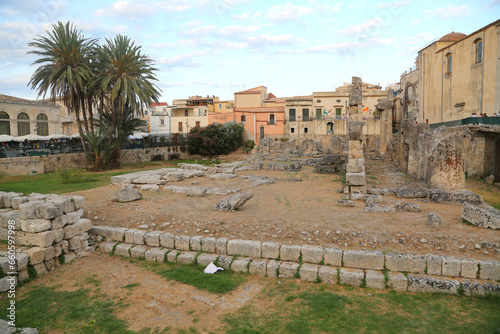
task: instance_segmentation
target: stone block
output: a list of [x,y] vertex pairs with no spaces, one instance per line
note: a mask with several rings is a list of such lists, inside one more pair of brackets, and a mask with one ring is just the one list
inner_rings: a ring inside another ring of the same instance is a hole
[[300,268],[299,272],[300,276],[300,279],[303,280],[311,282],[315,282],[317,280],[318,276],[318,265],[311,264],[307,263],[304,263]]
[[[5,292],[11,290],[15,290],[15,286],[17,286],[17,278],[14,276],[5,276],[7,277],[0,278],[0,292]],[[9,333],[15,333],[17,332],[13,331]],[[10,332],[5,332],[8,333]]]
[[131,244],[122,243],[122,244],[117,245],[115,248],[115,255],[126,257],[130,257],[130,255],[129,250],[135,245]]
[[143,245],[145,242],[145,236],[147,232],[142,230],[135,230],[133,234],[133,243],[137,245]]
[[442,275],[445,276],[458,277],[460,276],[461,268],[461,263],[459,259],[452,257],[446,256],[442,256]]
[[84,201],[85,201],[84,197],[77,195],[72,195],[68,197],[70,198],[70,199],[73,203],[75,207],[75,210],[82,209],[83,209],[84,205]]
[[458,293],[458,289],[460,284],[458,281],[449,279],[426,276],[408,275],[408,292],[415,292],[438,293],[443,293],[454,294]]
[[[102,236],[106,238],[106,241],[110,241],[123,242],[125,237],[125,233],[127,230],[127,228],[121,227],[96,226],[95,226],[92,226],[90,232],[96,235],[98,235]],[[131,241],[133,242],[133,235]]]
[[50,246],[55,240],[55,235],[53,231],[45,231],[38,233],[28,233],[18,234],[18,244],[25,245],[36,246],[44,248]]
[[159,247],[160,245],[160,238],[161,232],[159,231],[153,231],[151,232],[147,232],[144,236],[144,240],[146,245],[152,247]]
[[212,253],[216,253],[216,239],[212,237],[206,237],[201,240],[201,249],[203,252]]
[[395,207],[397,211],[416,212],[420,212],[421,208],[421,204],[420,203],[404,202],[398,202]]
[[438,276],[442,275],[442,261],[441,256],[429,254],[431,255],[426,255],[426,261],[427,273],[425,274],[432,275],[438,275]]
[[478,261],[473,259],[465,259],[461,260],[461,276],[467,278],[477,278],[478,274]]
[[488,279],[496,281],[500,280],[500,261],[494,261],[489,260],[485,261],[479,261],[480,269],[479,278],[484,279]]
[[53,229],[57,228],[61,228],[65,226],[69,223],[69,219],[67,214],[63,214],[63,215],[56,217],[51,220],[52,224],[51,224]]
[[76,254],[73,252],[69,252],[65,254],[65,263],[68,263],[76,259]]
[[117,190],[113,195],[111,199],[113,201],[121,202],[122,203],[129,202],[141,199],[142,195],[137,189],[133,188],[124,188]]
[[344,268],[340,268],[340,283],[343,284],[360,287],[363,283],[364,276],[364,272],[363,270],[355,269]]
[[21,225],[21,230],[25,232],[33,233],[37,233],[45,231],[50,230],[52,225],[50,220],[46,219],[21,219],[20,223]]
[[173,234],[169,233],[162,233],[164,234],[160,234],[160,245],[169,249],[174,249],[175,247],[175,237]]
[[347,164],[346,167],[346,173],[358,173],[363,172],[363,166],[360,166],[351,164]]
[[250,262],[249,269],[249,274],[259,276],[265,277],[267,274],[267,260],[252,260],[252,262]]
[[[147,251],[145,247],[141,246],[137,246],[133,248],[132,249],[132,250],[137,247],[140,247],[144,249],[144,252],[142,256],[144,256],[145,260],[149,262],[160,262],[160,263],[164,262],[164,258],[166,251],[164,252],[161,251],[165,249],[157,248],[153,248],[148,250]],[[161,261],[157,260],[160,256]]]
[[135,246],[130,249],[130,254],[132,258],[143,258],[145,257],[146,249],[144,246],[140,245],[136,246]]
[[43,248],[39,247],[33,247],[22,251],[29,257],[29,265],[33,265],[41,263],[44,259],[45,253]]
[[234,260],[231,265],[231,270],[234,272],[240,273],[244,273],[244,274],[248,273],[248,269],[251,259],[249,258],[239,258],[235,260]]
[[255,258],[260,258],[261,254],[261,241],[241,240],[235,239],[233,240],[229,240],[227,244],[227,253],[231,255],[247,256]]
[[408,279],[404,274],[400,273],[396,273],[388,272],[387,274],[388,276],[387,287],[396,291],[407,291],[408,285]]
[[[25,218],[20,218],[19,211],[7,211],[9,212],[4,212],[0,213],[0,227],[7,229],[9,228],[9,225],[11,226],[13,225],[14,230],[21,230],[21,226],[20,222]],[[8,222],[12,223],[14,224],[9,224],[10,223]]]
[[483,203],[482,197],[467,189],[449,191],[437,189],[431,189],[429,192],[429,202],[457,205],[461,205],[464,203],[476,205],[479,205]]
[[[355,202],[351,200],[346,199],[342,199],[337,201],[337,205],[341,207],[355,207]],[[364,195],[363,196],[364,198]]]
[[14,210],[18,210],[20,205],[28,202],[28,197],[15,197],[11,198],[11,205]]
[[22,282],[29,278],[29,274],[28,269],[24,269],[24,270],[19,271],[17,275],[17,278],[19,282]]
[[188,236],[176,236],[175,239],[175,249],[189,251],[190,249],[189,245],[190,237]]
[[176,263],[177,261],[177,257],[180,253],[180,252],[176,250],[173,250],[167,253],[167,262],[172,263]]
[[324,251],[324,263],[327,265],[340,267],[342,264],[343,251],[337,248],[325,248]]
[[36,264],[33,266],[35,270],[36,271],[38,276],[43,275],[47,273],[48,273],[48,271],[44,263],[42,262],[43,263]]
[[267,263],[266,273],[267,277],[271,277],[276,278],[278,277],[280,263],[282,262],[271,260]]
[[16,270],[16,266],[13,262],[12,266],[9,262],[9,259],[6,257],[0,257],[0,267],[1,271],[0,273],[6,274],[9,272],[13,272]]
[[299,264],[298,263],[288,262],[282,262],[279,267],[279,278],[294,278],[297,273],[299,268]]
[[463,287],[465,291],[464,295],[471,296],[484,296],[488,294],[492,294],[499,295],[500,293],[500,284],[490,283],[479,282],[464,280],[466,281],[462,281]]
[[395,211],[395,207],[391,206],[380,206],[382,205],[371,203],[373,204],[369,204],[365,205],[364,210],[365,212],[380,213],[394,213]]
[[368,204],[379,204],[383,203],[383,197],[380,195],[365,195],[365,202]]
[[301,254],[301,246],[295,245],[282,245],[280,251],[280,259],[283,261],[291,261],[298,262]]
[[65,215],[68,217],[68,224],[73,224],[77,222],[83,215],[83,210],[81,209],[79,209],[73,212],[69,212]]
[[386,280],[384,275],[382,272],[378,271],[367,270],[366,273],[366,286],[370,288],[382,290],[386,288]]
[[192,251],[202,251],[202,244],[201,244],[203,237],[199,236],[195,236],[190,238],[190,247]]
[[318,273],[318,275],[323,283],[330,284],[338,284],[338,278],[339,272],[337,268],[334,268],[326,266],[320,266]]
[[136,229],[129,229],[125,231],[124,236],[125,237],[124,242],[127,243],[133,244],[134,242],[134,232],[139,230]]
[[91,222],[91,221],[87,219],[79,219],[77,222],[71,225],[66,225],[64,228],[65,235],[64,239],[69,239],[77,235],[88,232],[92,227]]
[[424,274],[426,266],[426,260],[425,256],[412,254],[390,253],[385,253],[385,264],[387,269],[391,271],[418,273]]
[[345,250],[343,256],[344,266],[350,268],[355,268],[377,270],[384,270],[384,254],[379,251],[353,250]]
[[63,207],[56,204],[57,203],[49,202],[41,202],[36,205],[36,214],[37,218],[45,219],[49,219],[49,220],[59,216],[63,215],[64,211],[63,212]]
[[220,238],[216,240],[215,247],[216,253],[221,254],[227,254],[227,245],[228,239],[224,238]]
[[81,249],[82,246],[80,238],[78,236],[70,239],[68,239],[69,245],[69,249],[72,250],[76,250]]
[[427,222],[427,226],[431,227],[432,228],[437,228],[441,227],[442,220],[440,215],[438,215],[433,213],[429,213],[428,216]]
[[52,229],[53,233],[54,231],[55,238],[55,242],[57,243],[61,242],[64,238],[64,229],[62,228]]
[[218,256],[219,255],[214,254],[202,253],[204,254],[200,254],[197,258],[197,264],[201,266],[205,267],[212,262],[214,262],[217,260]]
[[19,217],[22,219],[36,219],[36,208],[34,203],[28,202],[29,203],[24,203],[20,205],[19,206]]
[[409,188],[400,188],[396,189],[396,197],[399,198],[427,198],[429,193],[427,189]]
[[262,256],[263,258],[272,259],[276,259],[280,257],[280,248],[279,243],[273,242],[263,242],[262,245]]
[[362,172],[358,173],[346,173],[346,184],[350,186],[365,186],[366,184],[366,177],[365,172]]
[[104,252],[110,254],[112,253],[114,246],[118,243],[110,242],[99,243],[99,249]]
[[224,255],[220,255],[218,259],[218,266],[223,268],[225,270],[230,270],[232,261],[233,261],[233,257],[232,256]]
[[482,208],[478,206],[467,203],[463,203],[462,209],[462,213],[461,218],[465,221],[477,226],[484,228],[489,228],[497,230],[500,229],[500,210],[496,209],[492,207],[488,208]]
[[225,211],[230,212],[236,210],[246,203],[249,200],[253,197],[253,193],[250,191],[244,191],[231,196],[221,200],[215,206],[215,210],[218,211]]
[[359,159],[363,158],[364,154],[363,147],[363,142],[360,140],[349,140],[348,142],[349,158],[358,159]]
[[301,248],[302,257],[302,261],[305,263],[309,263],[318,264],[322,262],[324,253],[323,248],[318,246],[303,245]]

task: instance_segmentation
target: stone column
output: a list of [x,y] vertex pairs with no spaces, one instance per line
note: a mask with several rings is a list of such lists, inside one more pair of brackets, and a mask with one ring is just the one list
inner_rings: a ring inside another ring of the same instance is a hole
[[352,197],[353,194],[366,194],[366,185],[365,164],[363,146],[363,122],[358,122],[348,121],[348,162],[346,166],[346,188],[344,192]]
[[349,119],[353,121],[358,121],[362,120],[362,81],[360,77],[352,77],[352,84],[349,90],[349,102],[348,100],[349,108]]

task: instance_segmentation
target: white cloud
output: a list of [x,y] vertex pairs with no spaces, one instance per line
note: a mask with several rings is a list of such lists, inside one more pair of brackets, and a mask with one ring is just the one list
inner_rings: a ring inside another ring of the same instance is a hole
[[406,5],[410,3],[410,0],[399,0],[401,1],[397,1],[389,3],[385,2],[386,3],[381,3],[377,4],[377,8],[399,8]]
[[169,69],[172,69],[176,67],[185,67],[189,68],[200,67],[202,64],[193,60],[194,53],[191,53],[187,54],[181,54],[170,57],[164,57],[159,60],[158,63],[165,66]]
[[423,20],[420,19],[416,19],[418,20],[415,20],[408,25],[412,26],[415,25],[421,22]]
[[378,28],[382,26],[382,19],[379,17],[375,17],[375,18],[367,20],[364,22],[360,24],[351,25],[345,28],[338,30],[337,29],[337,33],[348,36],[355,36],[363,34],[367,34],[373,29],[374,29]]
[[232,18],[236,20],[244,20],[252,18],[257,18],[261,17],[262,13],[261,11],[256,11],[258,12],[245,12],[239,15],[233,15]]
[[304,6],[300,6],[294,5],[290,2],[285,3],[287,4],[281,5],[277,5],[273,6],[269,9],[265,15],[268,19],[276,23],[299,20],[301,16],[314,14],[314,8]]
[[190,29],[181,33],[181,35],[185,36],[190,37],[198,38],[206,36],[214,32],[216,26],[214,25],[209,25],[205,26],[202,26]]
[[461,6],[455,6],[451,5],[441,6],[434,9],[424,10],[424,14],[430,15],[437,16],[441,18],[457,18],[462,17],[472,12],[474,12],[473,11],[469,4],[465,4]]
[[435,39],[435,31],[428,31],[430,32],[426,32],[420,33],[416,35],[407,37],[406,39],[408,43],[408,44],[413,45],[417,44],[418,45],[422,45],[434,39]]
[[341,43],[332,43],[326,44],[319,46],[310,47],[306,49],[305,53],[321,53],[330,54],[351,55],[356,53],[360,51],[366,52],[368,49],[392,44],[396,41],[396,37],[384,39],[375,37],[360,41],[349,41]]
[[95,11],[94,16],[108,16],[124,18],[132,18],[147,17],[155,13],[163,11],[164,12],[178,12],[187,10],[193,7],[195,3],[188,0],[171,0],[159,2],[152,2],[145,0],[122,0],[114,2],[111,6],[105,8],[101,8]]
[[282,46],[286,46],[298,43],[303,40],[294,35],[288,34],[290,35],[277,35],[261,34],[261,35],[249,37],[246,40],[249,46],[253,48],[262,48],[266,46],[276,46],[280,45]]
[[236,25],[232,25],[219,29],[218,33],[225,36],[235,36],[254,32],[258,30],[260,26],[254,25],[250,26]]
[[493,0],[493,1],[489,3],[486,7],[488,8],[496,6],[499,6],[500,4],[500,0]]

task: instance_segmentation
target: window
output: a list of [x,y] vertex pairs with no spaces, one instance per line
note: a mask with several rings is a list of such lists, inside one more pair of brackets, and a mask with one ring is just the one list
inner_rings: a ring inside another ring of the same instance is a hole
[[165,121],[164,118],[161,118],[160,121],[160,125],[163,126],[165,125]]
[[220,102],[219,104],[218,107],[219,105],[219,110],[223,109],[222,108],[222,104]]
[[196,121],[196,125],[194,126],[199,127],[200,127],[200,121]]
[[163,112],[166,112],[167,110],[167,108],[165,106],[163,109]]
[[336,115],[340,116],[342,113],[342,108],[337,107],[336,109],[335,107],[335,111]]
[[304,128],[304,133],[308,133],[308,128]]
[[20,113],[17,118],[18,132],[18,136],[22,136],[30,134],[30,125],[29,118],[28,114],[24,113]]
[[295,132],[295,128],[292,127],[291,129],[291,133],[294,133]]
[[328,122],[327,125],[327,133],[329,134],[333,134],[334,125],[333,122]]
[[289,109],[289,121],[296,121],[296,109]]
[[316,119],[322,119],[322,109],[316,109]]
[[269,117],[269,123],[267,124],[275,124],[275,114],[270,114]]
[[247,115],[243,114],[241,116],[241,122],[246,122],[246,116]]
[[5,112],[0,112],[0,135],[10,135],[10,124],[9,115]]
[[304,108],[303,110],[302,108],[302,120],[305,121],[309,121],[309,110],[308,108]]
[[446,70],[445,74],[451,74],[452,72],[452,55],[453,54],[449,53],[445,56],[446,58]]
[[482,61],[483,55],[482,44],[483,44],[481,39],[477,39],[474,43],[475,51],[475,63],[481,63]]
[[189,114],[188,110],[186,108],[185,113],[186,118]]
[[183,123],[182,122],[178,122],[178,131],[181,132],[183,131]]
[[148,115],[148,111],[146,108],[144,111],[144,115]]
[[47,136],[49,135],[48,124],[48,118],[46,115],[42,113],[37,116],[37,135],[43,136]]

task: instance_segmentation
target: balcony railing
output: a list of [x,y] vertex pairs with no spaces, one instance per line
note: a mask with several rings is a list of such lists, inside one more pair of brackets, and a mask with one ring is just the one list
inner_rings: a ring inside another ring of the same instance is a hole
[[500,126],[500,117],[469,117],[467,118],[445,122],[430,124],[430,128],[433,129],[443,126],[450,127],[466,125],[487,125]]

